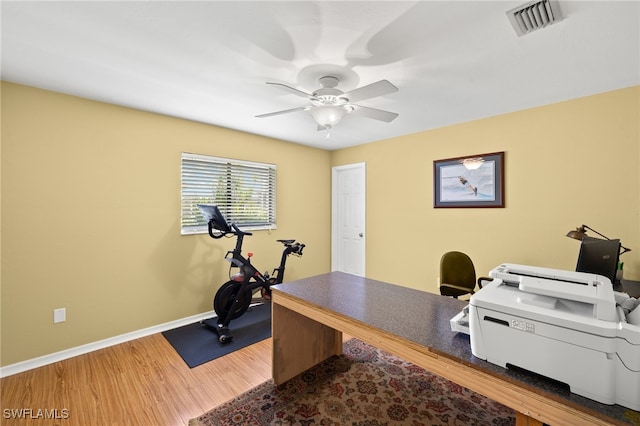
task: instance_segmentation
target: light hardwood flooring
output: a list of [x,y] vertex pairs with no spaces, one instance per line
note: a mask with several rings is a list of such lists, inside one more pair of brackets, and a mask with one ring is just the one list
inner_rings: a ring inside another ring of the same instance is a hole
[[194,368],[190,369],[161,334],[153,335],[96,351],[46,366],[0,379],[0,424],[8,426],[36,425],[45,426],[141,425],[146,426],[185,425],[193,418],[271,378],[272,338],[265,340]]

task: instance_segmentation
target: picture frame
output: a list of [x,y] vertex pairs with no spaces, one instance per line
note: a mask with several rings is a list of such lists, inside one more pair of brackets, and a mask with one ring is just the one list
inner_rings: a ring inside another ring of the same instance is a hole
[[438,160],[434,160],[434,208],[504,208],[505,204],[504,187],[504,151]]

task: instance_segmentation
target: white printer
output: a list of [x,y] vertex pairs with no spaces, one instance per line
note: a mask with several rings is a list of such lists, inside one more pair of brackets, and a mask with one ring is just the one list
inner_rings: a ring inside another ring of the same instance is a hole
[[606,404],[617,404],[640,411],[640,322],[635,318],[640,316],[640,302],[623,293],[614,292],[609,279],[599,275],[514,264],[502,264],[488,273],[493,280],[472,296],[468,308],[468,317],[471,347],[474,356],[505,368],[510,364],[568,384],[572,392]]

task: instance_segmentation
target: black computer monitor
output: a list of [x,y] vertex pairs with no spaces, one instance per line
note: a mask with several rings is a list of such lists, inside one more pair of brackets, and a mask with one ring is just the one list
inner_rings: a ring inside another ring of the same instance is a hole
[[578,272],[584,272],[598,274],[610,279],[612,284],[615,282],[621,244],[619,239],[609,240],[604,240],[585,236],[582,240],[576,270]]
[[221,213],[219,209],[216,205],[208,205],[198,204],[197,206],[200,210],[207,224],[211,221],[213,222],[212,224],[213,228],[223,232],[231,232],[231,229],[224,217]]

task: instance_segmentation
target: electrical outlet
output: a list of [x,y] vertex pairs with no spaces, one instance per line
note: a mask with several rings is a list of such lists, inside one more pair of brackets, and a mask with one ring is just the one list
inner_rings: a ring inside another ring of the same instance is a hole
[[58,309],[54,309],[53,314],[53,322],[56,323],[60,323],[66,321],[66,308],[60,308]]

